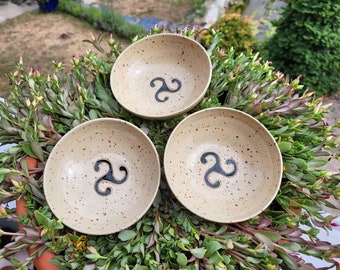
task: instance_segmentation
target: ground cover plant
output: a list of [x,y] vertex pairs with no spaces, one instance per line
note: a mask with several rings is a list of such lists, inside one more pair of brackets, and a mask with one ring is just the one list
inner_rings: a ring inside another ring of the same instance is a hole
[[[316,269],[311,265],[306,264],[297,254],[304,253],[336,264],[335,259],[340,256],[340,247],[318,239],[319,230],[332,230],[333,215],[324,215],[323,207],[337,208],[328,201],[331,196],[340,201],[339,172],[328,172],[321,167],[331,160],[339,158],[337,136],[332,125],[325,120],[329,105],[299,84],[299,78],[291,79],[261,60],[257,54],[251,52],[238,54],[232,49],[225,50],[218,29],[207,47],[213,65],[212,78],[208,91],[200,103],[187,114],[165,121],[152,121],[139,118],[124,110],[112,95],[109,80],[112,65],[122,50],[121,44],[111,37],[91,37],[88,41],[95,48],[73,56],[71,73],[65,71],[62,63],[53,62],[54,73],[44,75],[35,69],[26,69],[21,58],[15,70],[8,75],[11,86],[11,94],[7,101],[0,104],[0,140],[3,144],[15,143],[8,151],[0,154],[0,193],[2,202],[22,198],[26,201],[27,216],[17,215],[13,209],[1,207],[2,216],[19,222],[21,230],[13,235],[13,242],[1,249],[1,256],[9,258],[19,250],[34,247],[40,248],[23,264],[12,258],[12,263],[23,270],[37,256],[47,248],[56,254],[53,261],[61,269]],[[42,186],[44,167],[51,151],[60,138],[77,125],[95,118],[110,117],[126,120],[145,130],[162,157],[167,139],[174,127],[187,115],[202,109],[223,106],[241,110],[255,117],[264,124],[274,137],[280,148],[284,163],[284,171],[281,188],[273,203],[261,214],[249,220],[233,224],[217,224],[198,217],[185,209],[171,193],[163,175],[158,195],[150,209],[136,224],[116,234],[101,236],[85,235],[67,228],[53,215],[46,202]],[[201,29],[187,28],[178,33],[199,40]],[[27,169],[27,157],[38,159],[38,169]],[[155,28],[150,34],[161,33],[163,29]],[[301,224],[306,225],[308,229],[300,229]],[[298,214],[294,209],[302,210]]]

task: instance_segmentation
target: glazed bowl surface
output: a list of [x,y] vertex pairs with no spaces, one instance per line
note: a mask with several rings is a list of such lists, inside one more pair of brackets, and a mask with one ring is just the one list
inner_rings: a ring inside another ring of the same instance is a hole
[[177,34],[164,33],[145,37],[126,48],[119,56],[116,60],[112,68],[110,80],[111,88],[114,95],[118,102],[127,110],[140,117],[148,119],[167,119],[188,111],[200,102],[207,90],[211,79],[212,68],[209,56],[203,46],[194,40],[185,36]]
[[244,221],[257,215],[267,208],[274,199],[279,189],[282,177],[282,157],[276,142],[268,130],[257,120],[244,112],[227,108],[211,108],[194,113],[182,120],[172,132],[166,145],[164,157],[164,165],[165,175],[170,188],[179,201],[189,210],[202,218],[219,223],[232,223]]
[[160,167],[158,154],[150,139],[137,127],[123,120],[108,118],[101,118],[83,123],[71,130],[56,144],[48,158],[44,173],[43,185],[46,199],[53,213],[67,226],[82,233],[97,235],[102,235],[114,233],[123,230],[138,221],[150,207],[157,193],[160,181]]

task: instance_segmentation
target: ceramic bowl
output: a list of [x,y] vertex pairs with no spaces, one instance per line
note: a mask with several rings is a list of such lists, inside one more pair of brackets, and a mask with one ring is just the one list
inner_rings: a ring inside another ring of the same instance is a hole
[[282,159],[280,151],[273,137],[261,123],[246,113],[228,108],[213,108],[197,112],[187,117],[178,124],[171,134],[167,143],[164,156],[164,166],[166,178],[173,193],[185,207],[202,218],[219,223],[233,223],[243,221],[255,216],[267,208],[275,197],[280,186],[282,175]]
[[47,202],[55,216],[60,219],[67,226],[82,233],[97,235],[111,234],[122,230],[133,224],[141,218],[151,205],[157,193],[160,181],[160,167],[158,154],[150,139],[137,127],[123,120],[107,118],[102,118],[86,122],[76,127],[63,136],[53,149],[48,159],[44,173],[43,186]]
[[146,37],[127,47],[116,60],[113,66],[110,79],[112,92],[119,103],[127,110],[143,118],[150,119],[165,119],[176,116],[189,110],[199,103],[206,92],[210,82],[212,69],[210,59],[206,51],[199,43],[192,39],[178,34],[171,34],[165,33]]

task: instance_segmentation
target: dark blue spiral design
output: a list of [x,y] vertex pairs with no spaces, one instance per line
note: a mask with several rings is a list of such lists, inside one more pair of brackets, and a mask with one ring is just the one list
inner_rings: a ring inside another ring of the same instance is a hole
[[128,171],[127,171],[126,167],[122,166],[119,167],[119,170],[125,172],[125,176],[120,180],[115,179],[115,178],[113,175],[113,170],[112,166],[110,162],[106,160],[99,160],[95,163],[94,167],[95,171],[99,171],[99,165],[102,163],[104,163],[108,165],[109,167],[109,169],[107,173],[103,176],[98,179],[95,183],[95,191],[100,195],[106,196],[110,194],[111,194],[111,188],[109,187],[106,188],[105,191],[101,191],[99,188],[99,186],[100,182],[104,181],[108,181],[113,183],[116,184],[120,184],[124,183],[127,179],[128,175]]
[[155,87],[155,81],[159,81],[162,82],[162,86],[159,88],[155,94],[155,97],[156,101],[160,102],[164,102],[168,100],[169,98],[170,97],[166,96],[162,99],[158,96],[163,92],[172,93],[178,92],[181,89],[182,85],[181,81],[175,78],[171,80],[171,83],[176,84],[177,84],[177,88],[173,89],[170,89],[166,83],[164,78],[160,77],[157,77],[152,80],[151,79],[150,85],[151,87]]
[[213,188],[217,188],[221,185],[221,181],[219,180],[213,183],[211,183],[209,179],[209,175],[214,172],[226,177],[230,177],[235,175],[237,170],[237,166],[234,160],[232,159],[227,159],[226,162],[227,165],[232,165],[233,169],[230,173],[226,173],[221,167],[220,162],[220,157],[214,152],[207,152],[202,155],[200,161],[204,164],[208,163],[207,162],[206,157],[210,155],[214,157],[216,162],[215,162],[214,166],[207,170],[207,171],[204,176],[204,179],[207,185]]

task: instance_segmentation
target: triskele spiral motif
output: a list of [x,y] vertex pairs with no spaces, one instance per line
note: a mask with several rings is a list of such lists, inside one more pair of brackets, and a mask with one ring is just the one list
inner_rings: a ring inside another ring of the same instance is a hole
[[173,89],[170,89],[166,83],[164,78],[160,77],[157,77],[152,80],[151,79],[150,85],[151,87],[155,87],[155,81],[159,81],[162,82],[162,86],[159,88],[155,94],[155,97],[156,101],[160,102],[164,102],[168,100],[169,98],[170,97],[166,96],[162,99],[158,96],[163,92],[172,93],[174,93],[180,90],[182,86],[182,84],[180,80],[174,78],[170,81],[174,84],[177,84],[177,88]]
[[117,180],[113,175],[113,170],[112,166],[110,162],[106,160],[99,160],[95,163],[94,167],[95,171],[99,171],[99,165],[102,163],[104,163],[108,165],[109,169],[107,173],[98,179],[95,183],[95,191],[100,195],[106,196],[110,194],[111,194],[111,188],[109,187],[106,188],[105,191],[101,191],[99,188],[99,184],[103,181],[107,181],[111,182],[115,184],[120,184],[124,183],[127,179],[128,175],[128,171],[127,171],[126,167],[122,166],[119,167],[119,170],[125,172],[125,176],[120,180]]
[[216,188],[220,186],[222,181],[218,180],[213,183],[209,181],[209,176],[211,173],[215,172],[223,176],[228,177],[234,176],[236,174],[237,168],[235,161],[232,159],[227,159],[226,162],[227,165],[232,165],[233,167],[232,171],[230,173],[226,173],[222,168],[220,162],[220,157],[214,152],[207,152],[202,155],[200,161],[204,164],[208,163],[207,162],[206,156],[212,156],[214,157],[216,162],[215,162],[214,166],[207,170],[207,171],[204,176],[204,179],[206,183],[209,187]]

